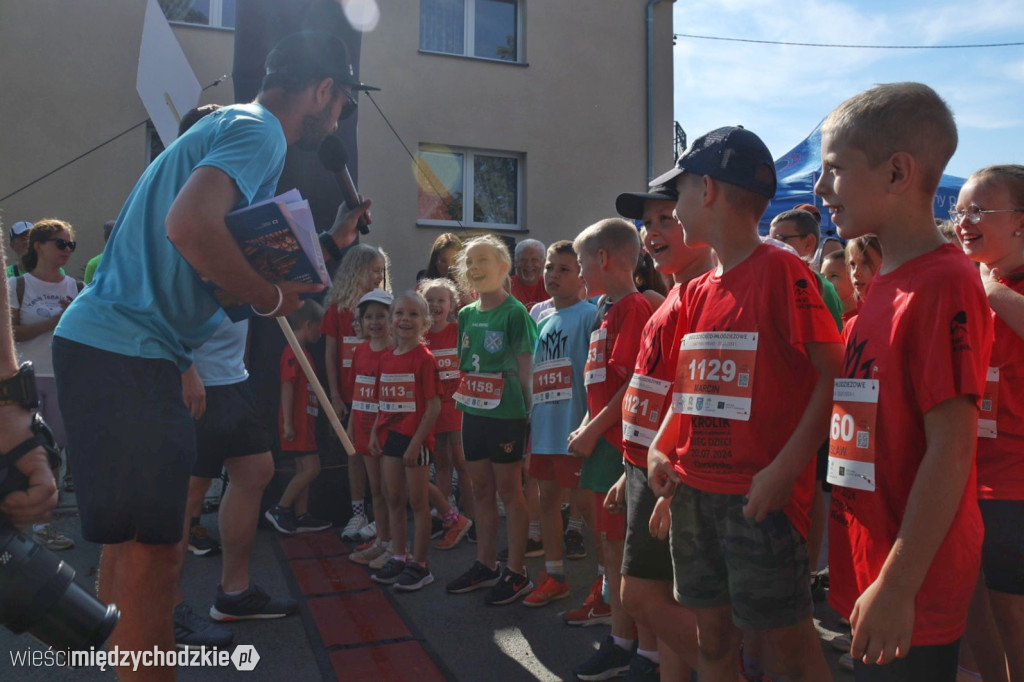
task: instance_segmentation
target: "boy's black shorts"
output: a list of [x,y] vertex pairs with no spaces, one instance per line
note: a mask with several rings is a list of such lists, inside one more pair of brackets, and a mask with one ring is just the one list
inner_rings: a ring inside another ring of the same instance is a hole
[[647,484],[647,471],[626,461],[625,465],[626,485],[626,530],[622,569],[622,574],[631,577],[652,580],[673,581],[672,560],[669,539],[661,540],[650,536],[649,521],[657,499]]

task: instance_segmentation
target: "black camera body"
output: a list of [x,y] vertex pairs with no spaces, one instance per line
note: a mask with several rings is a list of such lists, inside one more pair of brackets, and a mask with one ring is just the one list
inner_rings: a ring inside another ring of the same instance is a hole
[[[118,622],[121,614],[115,605],[104,605],[74,581],[75,570],[53,553],[22,534],[0,515],[0,623],[16,634],[27,631],[42,642],[56,649],[71,650],[85,650],[102,645]],[[53,467],[61,461],[52,434],[40,416],[35,413],[32,425],[33,437],[0,458],[0,500],[13,491],[27,489],[28,479],[12,466],[17,458],[38,446],[45,449]]]

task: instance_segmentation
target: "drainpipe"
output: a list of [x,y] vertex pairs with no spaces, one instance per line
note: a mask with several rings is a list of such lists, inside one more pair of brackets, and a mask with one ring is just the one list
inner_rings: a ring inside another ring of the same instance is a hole
[[647,120],[646,132],[647,138],[647,172],[648,180],[653,179],[654,175],[654,49],[653,7],[662,0],[648,0],[646,8],[646,41],[647,45],[646,68]]

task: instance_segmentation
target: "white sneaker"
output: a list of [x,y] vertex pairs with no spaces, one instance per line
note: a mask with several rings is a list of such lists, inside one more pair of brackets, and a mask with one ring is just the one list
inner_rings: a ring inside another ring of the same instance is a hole
[[350,560],[361,565],[368,565],[373,561],[388,551],[380,541],[376,541],[370,546],[363,550],[354,552],[349,555]]
[[359,537],[364,543],[373,539],[377,536],[377,529],[375,521],[369,523],[357,532]]
[[372,560],[367,565],[374,570],[378,570],[388,563],[394,555],[390,546],[387,546],[379,556]]
[[367,518],[363,514],[352,516],[340,534],[341,540],[354,542],[359,540],[359,531],[368,524]]

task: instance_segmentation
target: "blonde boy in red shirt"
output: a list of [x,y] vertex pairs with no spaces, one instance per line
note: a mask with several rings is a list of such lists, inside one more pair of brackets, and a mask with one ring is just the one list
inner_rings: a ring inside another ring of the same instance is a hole
[[869,295],[847,333],[845,365],[836,386],[830,438],[829,482],[834,483],[829,534],[830,603],[852,622],[852,652],[857,680],[906,680],[953,681],[957,674],[958,646],[978,572],[983,529],[976,498],[975,455],[979,401],[984,392],[993,332],[988,304],[976,271],[956,245],[947,243],[933,222],[933,197],[942,172],[958,141],[952,112],[931,88],[918,82],[879,85],[844,102],[826,118],[822,132],[823,173],[815,187],[844,239],[875,234],[884,256]]

